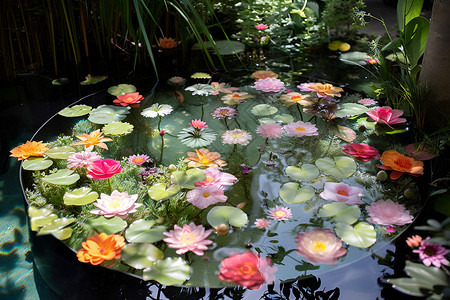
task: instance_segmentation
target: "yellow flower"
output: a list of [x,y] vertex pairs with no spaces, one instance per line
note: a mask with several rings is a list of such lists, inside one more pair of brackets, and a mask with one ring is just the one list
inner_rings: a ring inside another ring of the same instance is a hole
[[196,79],[207,79],[211,78],[211,75],[210,75],[206,73],[201,72],[197,72],[192,75],[191,74],[191,78]]
[[104,149],[108,150],[108,149],[107,145],[103,142],[107,142],[112,141],[112,139],[103,137],[103,134],[99,129],[94,131],[89,134],[83,134],[79,136],[76,137],[83,141],[75,143],[71,144],[73,145],[85,145],[85,149],[88,151],[92,150],[94,146],[97,146]]
[[32,141],[33,142],[27,141],[26,143],[14,148],[10,151],[11,153],[10,157],[17,157],[19,161],[20,160],[26,159],[30,157],[31,156],[43,156],[45,151],[49,150],[50,149],[46,147],[47,143],[43,143],[42,141],[38,142]]

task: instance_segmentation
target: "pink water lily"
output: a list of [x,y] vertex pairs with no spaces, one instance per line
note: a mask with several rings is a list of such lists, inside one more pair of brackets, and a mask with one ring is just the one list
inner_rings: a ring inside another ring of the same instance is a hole
[[102,193],[99,199],[94,204],[97,208],[90,211],[93,214],[104,215],[107,219],[116,216],[124,219],[128,214],[136,212],[138,207],[142,206],[143,204],[134,202],[138,199],[138,194],[133,195],[129,195],[128,192],[119,192],[115,189],[110,196]]
[[256,27],[256,29],[260,30],[264,30],[268,28],[268,26],[264,24],[260,23],[262,24],[258,24],[254,27]]
[[234,184],[237,180],[237,179],[234,175],[227,173],[219,171],[218,169],[213,167],[209,167],[203,171],[206,176],[205,180],[203,181],[199,181],[194,184],[196,187],[200,187],[215,186],[223,190]]
[[97,160],[92,163],[87,169],[87,177],[95,179],[107,179],[111,177],[116,174],[120,173],[122,170],[120,163],[120,161],[116,161],[111,159],[105,159],[103,160]]
[[213,230],[205,230],[205,227],[201,225],[195,225],[192,221],[190,224],[186,224],[181,227],[177,225],[174,225],[174,230],[162,233],[167,236],[162,240],[167,242],[169,247],[177,249],[176,252],[179,255],[183,254],[190,251],[199,256],[204,255],[204,250],[207,250],[207,246],[213,243],[212,241],[206,239],[210,234]]
[[326,182],[324,186],[324,191],[319,196],[326,200],[339,202],[343,202],[350,205],[358,205],[364,203],[359,199],[363,194],[363,190],[358,187],[348,185],[342,182],[338,183],[334,182]]
[[365,111],[367,112],[365,113],[379,124],[388,125],[392,125],[406,122],[407,120],[404,118],[400,118],[400,116],[404,113],[402,110],[394,109],[388,106],[384,106],[382,107],[378,107],[374,110]]
[[366,207],[370,217],[366,219],[370,222],[381,225],[395,225],[402,226],[406,224],[412,223],[413,217],[410,213],[410,211],[405,209],[405,208],[402,204],[396,203],[389,199],[387,200],[379,200]]
[[186,200],[196,207],[200,209],[204,209],[213,204],[221,202],[225,202],[227,200],[227,196],[224,195],[224,191],[220,188],[216,186],[201,186],[189,191],[186,195]]

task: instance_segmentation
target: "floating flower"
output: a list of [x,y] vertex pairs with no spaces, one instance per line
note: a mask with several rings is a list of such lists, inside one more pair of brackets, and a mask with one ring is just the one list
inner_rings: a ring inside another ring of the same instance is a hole
[[313,124],[309,122],[298,121],[296,122],[290,123],[286,125],[283,127],[286,132],[290,134],[292,134],[299,137],[308,136],[316,136],[318,135],[318,131],[317,127]]
[[128,106],[135,107],[139,107],[139,103],[145,98],[137,92],[134,93],[128,93],[121,95],[117,95],[117,99],[116,99],[112,102],[116,104],[114,105],[123,106]]
[[413,217],[410,213],[403,205],[396,203],[389,199],[387,200],[379,200],[366,207],[370,217],[366,220],[375,224],[387,226],[388,225],[395,225],[402,226],[406,224],[412,223]]
[[87,167],[87,177],[95,179],[107,179],[111,177],[116,174],[121,173],[122,169],[120,165],[120,161],[116,161],[111,159],[106,159],[102,160],[98,160],[94,161],[91,165]]
[[375,105],[378,103],[374,100],[369,98],[364,98],[359,100],[358,99],[358,103],[365,105],[366,106]]
[[128,214],[136,212],[138,207],[143,205],[140,203],[134,203],[138,198],[138,194],[132,195],[128,195],[128,192],[119,192],[115,189],[110,196],[105,194],[101,193],[100,197],[94,205],[98,208],[90,211],[93,214],[103,215],[104,217],[109,218],[116,216],[125,219]]
[[206,122],[204,122],[199,119],[194,119],[196,120],[192,120],[189,124],[190,125],[194,128],[197,129],[201,129],[205,127],[209,127],[206,124]]
[[268,28],[268,26],[264,24],[260,23],[262,24],[259,24],[255,25],[255,28],[259,30],[264,30]]
[[46,151],[50,149],[45,146],[49,143],[44,143],[41,141],[37,142],[33,141],[27,141],[26,143],[16,147],[10,151],[11,153],[10,157],[15,157],[19,160],[27,159],[31,156],[43,156],[45,152]]
[[204,181],[199,181],[194,184],[197,187],[215,186],[223,190],[234,184],[237,180],[237,179],[234,175],[227,173],[219,171],[218,169],[213,167],[209,167],[203,171],[206,177]]
[[89,166],[95,161],[102,159],[102,157],[96,152],[85,151],[81,151],[70,155],[67,160],[67,168],[72,169],[87,167]]
[[112,139],[103,137],[103,133],[98,129],[88,134],[83,134],[79,136],[77,136],[77,138],[82,140],[81,142],[77,142],[72,144],[73,145],[85,145],[85,149],[88,151],[92,150],[94,146],[97,146],[104,149],[108,150],[108,149],[107,145],[103,142],[107,142],[112,141]]
[[167,104],[161,104],[155,103],[149,107],[145,109],[141,112],[141,115],[148,118],[154,118],[158,116],[162,117],[163,116],[170,114],[173,110],[172,106],[171,106]]
[[121,254],[121,248],[126,245],[123,237],[119,235],[108,235],[105,233],[100,233],[99,235],[90,237],[84,242],[82,242],[82,248],[77,253],[78,260],[84,263],[90,263],[93,265],[98,265],[106,261],[114,259],[120,258]]
[[191,91],[193,96],[194,95],[207,96],[212,94],[215,90],[211,85],[207,84],[194,84],[184,89],[187,91]]
[[292,219],[292,213],[290,208],[283,206],[279,206],[277,205],[276,207],[272,208],[269,209],[268,213],[268,217],[275,220],[280,221],[285,221],[290,219],[291,217]]
[[301,91],[309,91],[314,92],[316,93],[318,97],[341,97],[340,91],[341,93],[343,90],[342,88],[333,86],[332,84],[312,83],[304,83],[297,86]]
[[311,105],[311,101],[313,97],[310,95],[304,95],[300,93],[294,92],[289,92],[289,93],[281,95],[279,100],[281,104],[288,106],[291,106],[295,104],[299,104],[305,106]]
[[215,90],[216,91],[212,92],[212,95],[218,95],[220,91],[221,92],[227,94],[233,93],[234,92],[238,90],[240,88],[234,87],[227,87],[225,83],[212,82],[211,85]]
[[229,130],[225,132],[222,136],[222,143],[225,144],[237,144],[244,145],[244,146],[249,144],[252,137],[247,131],[240,129],[235,129],[233,130]]
[[368,162],[372,159],[376,159],[380,157],[380,155],[377,149],[366,144],[362,144],[352,143],[353,144],[344,145],[342,146],[343,150],[343,153],[353,156],[364,162]]
[[410,237],[409,236],[406,240],[406,243],[409,247],[414,248],[419,246],[422,241],[422,237],[421,237],[418,235],[414,235]]
[[168,247],[177,249],[176,252],[179,255],[183,254],[190,251],[199,256],[205,255],[204,254],[203,250],[207,250],[207,246],[213,243],[212,241],[206,239],[210,234],[213,230],[206,230],[205,232],[205,227],[201,225],[195,225],[192,221],[190,224],[186,224],[181,227],[177,225],[174,225],[174,229],[163,233],[167,237],[162,240],[168,243]]
[[367,62],[368,62],[368,63],[373,65],[378,63],[378,60],[375,58],[369,58],[364,60]]
[[284,132],[283,127],[280,125],[276,123],[262,123],[264,124],[260,124],[257,128],[256,131],[261,137],[271,139],[279,138]]
[[191,78],[196,79],[210,79],[211,77],[211,75],[207,73],[201,72],[197,72],[193,74],[192,73]]
[[449,261],[445,257],[450,251],[442,246],[438,244],[427,243],[430,237],[425,238],[427,239],[421,241],[419,249],[413,250],[414,253],[418,253],[420,258],[425,266],[429,266],[432,265],[439,268],[443,265],[449,266]]
[[243,102],[248,99],[252,98],[254,97],[250,95],[246,92],[238,92],[234,93],[225,95],[220,99],[225,102],[224,103],[224,104],[231,105],[239,104]]
[[271,265],[271,261],[268,257],[264,259],[250,251],[239,254],[233,254],[221,261],[221,266],[218,277],[221,281],[232,282],[244,286],[250,289],[256,289],[266,282],[266,283],[271,284],[275,279],[274,273],[277,271],[277,268]]
[[199,150],[195,149],[195,153],[193,152],[187,152],[188,156],[184,161],[190,163],[188,163],[188,167],[197,167],[206,166],[217,167],[221,167],[226,165],[226,162],[222,160],[217,159],[220,158],[220,154],[216,152],[212,152],[207,149],[203,148]]
[[400,118],[400,116],[404,113],[402,110],[396,109],[392,109],[392,108],[388,106],[385,106],[381,107],[377,107],[373,110],[366,111],[366,114],[379,124],[388,125],[392,125],[406,122],[406,118]]
[[423,173],[423,161],[418,161],[410,157],[405,156],[401,154],[394,150],[389,150],[384,152],[380,158],[384,165],[377,165],[377,167],[386,170],[394,170],[390,175],[391,180],[395,180],[399,178],[405,173],[413,176],[417,176]]
[[342,182],[338,183],[334,182],[326,182],[324,186],[324,191],[319,195],[324,199],[330,201],[343,202],[350,205],[358,205],[364,203],[359,199],[363,194],[363,190],[358,187],[348,185]]
[[[200,130],[194,127],[185,128],[181,130],[177,136],[181,142],[189,147],[194,147],[192,148],[200,147],[204,147],[210,145],[216,138],[216,133],[211,129],[204,125]],[[195,126],[201,126],[200,123],[207,123],[206,122],[195,123]],[[191,127],[193,125],[190,123]]]
[[298,234],[296,238],[297,246],[296,252],[311,263],[334,265],[337,264],[339,257],[346,255],[347,251],[343,246],[341,240],[329,229],[316,228],[316,229],[306,231],[306,232]]
[[174,40],[175,39],[168,37],[170,38],[165,37],[163,38],[159,38],[157,42],[159,47],[159,48],[164,49],[170,49],[175,48],[182,42],[178,41]]
[[306,113],[322,117],[329,120],[333,119],[336,117],[334,114],[338,108],[338,105],[332,99],[322,98],[316,98],[312,97],[311,99],[305,99],[302,105],[305,106],[303,110]]
[[264,219],[256,219],[256,221],[254,223],[255,227],[259,229],[266,229],[270,224],[270,220]]
[[285,87],[284,83],[280,80],[276,78],[273,78],[269,77],[264,79],[260,79],[255,82],[253,87],[257,90],[260,90],[264,92],[277,92],[281,91]]
[[261,70],[262,71],[257,71],[253,73],[252,72],[252,76],[256,79],[276,78],[278,78],[278,74],[275,73],[271,71],[267,71]]
[[175,77],[172,77],[168,79],[168,83],[176,85],[183,85],[186,81],[187,80],[183,77],[177,76],[173,76]]
[[222,119],[226,119],[224,118],[230,119],[238,115],[238,111],[236,109],[229,107],[219,107],[210,113],[213,118]]
[[149,161],[150,160],[149,156],[141,154],[137,154],[139,155],[133,155],[127,158],[129,162],[134,164],[140,166],[145,163]]
[[224,190],[216,186],[201,186],[187,192],[186,196],[186,200],[196,207],[200,209],[204,209],[211,205],[224,202],[227,200],[227,196],[224,195]]

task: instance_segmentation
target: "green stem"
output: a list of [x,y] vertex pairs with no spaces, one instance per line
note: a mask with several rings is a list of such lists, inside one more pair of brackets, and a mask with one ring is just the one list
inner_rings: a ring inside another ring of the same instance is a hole
[[229,129],[229,127],[227,122],[227,118],[224,118],[225,125],[227,129],[228,131]]
[[301,121],[303,121],[303,117],[302,113],[300,109],[300,106],[297,102],[296,107],[297,105],[297,109],[299,113]]
[[108,183],[110,191],[111,194],[113,190],[112,191],[111,181],[109,177],[108,179]]
[[322,156],[325,157],[328,153],[334,140],[335,137],[334,134],[330,141],[326,151],[324,155]]
[[204,97],[202,96],[201,111],[201,121],[203,121],[204,115]]
[[162,163],[163,154],[164,148],[164,139],[163,135],[159,135],[161,136],[161,148],[160,157],[159,161],[161,165]]

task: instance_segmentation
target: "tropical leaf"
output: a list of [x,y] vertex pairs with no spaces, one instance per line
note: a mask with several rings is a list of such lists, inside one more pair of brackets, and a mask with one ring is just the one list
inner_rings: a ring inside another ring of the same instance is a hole
[[101,131],[106,135],[114,136],[114,135],[118,136],[119,135],[124,135],[132,132],[134,127],[132,124],[125,122],[112,122],[110,123],[109,123],[104,126],[103,127]]
[[167,187],[166,183],[158,183],[156,184],[155,184],[149,188],[148,193],[151,198],[152,199],[156,201],[164,200],[169,198],[173,196],[178,193],[181,189],[179,186],[175,185],[171,185]]
[[256,116],[267,116],[275,114],[278,110],[277,108],[268,104],[257,104],[259,105],[255,105],[251,110],[251,113]]
[[129,93],[133,93],[137,91],[136,87],[134,85],[128,84],[119,84],[119,85],[108,88],[107,92],[112,95],[114,96],[123,95]]
[[300,166],[302,167],[294,166],[288,166],[285,170],[286,174],[293,179],[298,181],[302,181],[309,182],[314,180],[317,179],[320,174],[319,170],[318,169],[315,165],[309,164],[304,164]]
[[66,117],[77,117],[85,115],[91,112],[92,108],[91,106],[85,105],[76,105],[72,107],[67,107],[57,113],[60,115]]

